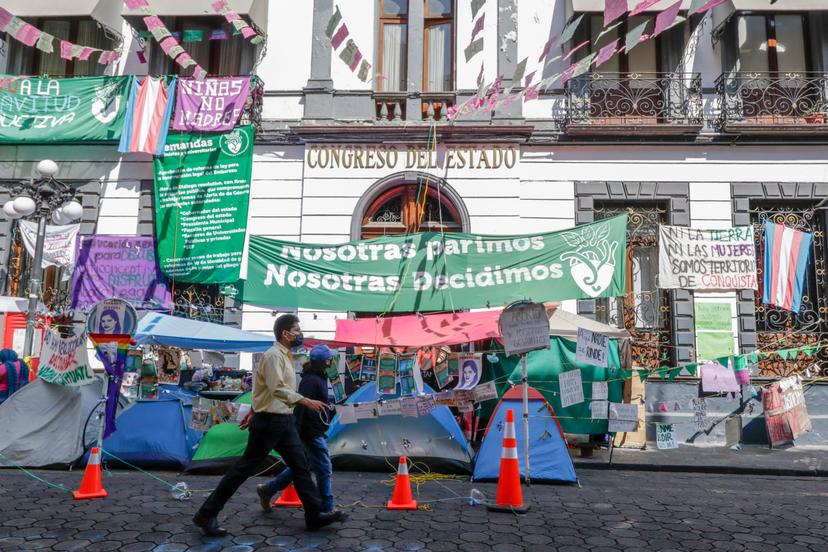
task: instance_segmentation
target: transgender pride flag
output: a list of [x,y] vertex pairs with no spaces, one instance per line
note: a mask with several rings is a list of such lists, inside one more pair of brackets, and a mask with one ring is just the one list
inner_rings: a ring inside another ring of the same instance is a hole
[[134,77],[131,86],[125,121],[118,149],[120,153],[135,152],[142,152],[163,156],[174,100],[176,79],[172,78],[166,86],[161,78],[144,77],[139,86],[139,77]]
[[788,310],[796,313],[800,310],[804,284],[813,238],[813,234],[803,232],[778,224],[766,220],[765,225],[765,235],[763,303]]

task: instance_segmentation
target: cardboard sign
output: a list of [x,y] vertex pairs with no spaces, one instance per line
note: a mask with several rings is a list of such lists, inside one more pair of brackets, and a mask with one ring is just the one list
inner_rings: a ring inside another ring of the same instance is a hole
[[659,450],[675,449],[678,448],[675,438],[675,430],[673,424],[656,424],[656,445]]
[[608,433],[631,432],[636,432],[638,424],[638,404],[633,404],[615,403],[609,402],[609,414]]
[[573,405],[582,403],[584,400],[582,381],[580,369],[575,369],[560,373],[559,378],[561,407],[566,408]]
[[549,321],[544,305],[537,303],[518,303],[510,306],[503,310],[500,316],[499,322],[504,348],[507,355],[523,354],[534,350],[549,349]]
[[479,385],[473,389],[473,399],[475,403],[498,398],[497,390],[494,381],[489,381],[489,382]]
[[418,417],[418,397],[408,397],[402,399],[401,404],[401,415],[404,417]]
[[587,330],[579,327],[576,348],[576,362],[605,368],[608,367],[607,355],[608,343],[608,336]]
[[401,399],[391,399],[378,402],[378,410],[379,416],[397,415],[401,415]]
[[801,384],[796,377],[789,377],[764,387],[763,388],[762,398],[768,438],[771,446],[778,446],[793,441],[802,435],[811,431],[812,427],[808,414]]
[[364,419],[368,419],[377,418],[378,414],[377,403],[371,402],[373,403],[366,403],[354,404],[354,408],[355,416],[357,420]]

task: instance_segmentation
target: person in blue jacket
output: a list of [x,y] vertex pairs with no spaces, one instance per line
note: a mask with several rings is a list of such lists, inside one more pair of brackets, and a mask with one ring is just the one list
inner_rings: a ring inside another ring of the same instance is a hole
[[12,349],[2,349],[0,352],[0,403],[3,402],[20,388],[26,385],[29,381],[29,368],[25,361],[19,359],[17,353]]
[[[300,405],[295,407],[294,414],[299,434],[305,448],[311,472],[315,475],[322,505],[321,512],[329,512],[333,510],[332,479],[332,465],[325,434],[328,428],[327,420],[334,415],[331,411],[315,412]],[[298,392],[306,398],[322,402],[329,405],[327,370],[331,365],[336,352],[323,344],[314,347],[309,354],[310,362],[304,366]],[[257,491],[263,510],[271,511],[271,498],[284,489],[293,481],[292,470],[288,467],[266,484],[257,485]]]

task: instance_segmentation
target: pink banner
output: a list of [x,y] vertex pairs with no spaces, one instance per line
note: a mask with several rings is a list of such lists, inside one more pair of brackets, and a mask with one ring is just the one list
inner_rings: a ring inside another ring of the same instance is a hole
[[241,16],[237,13],[233,12],[229,12],[224,14],[225,18],[228,22],[236,21],[237,20],[241,20]]
[[472,31],[471,38],[473,41],[477,34],[483,30],[485,22],[485,12],[476,22],[474,26]]
[[527,88],[532,82],[536,73],[536,71],[534,71],[525,76],[524,81],[524,88]]
[[590,40],[586,40],[573,48],[573,49],[569,51],[565,57],[564,56],[563,60],[567,60],[571,58],[571,56],[581,49],[586,46],[591,42]]
[[662,32],[671,26],[675,20],[681,7],[682,0],[678,0],[677,2],[658,14],[656,18],[654,31],[651,38],[658,36]]
[[30,47],[34,45],[38,40],[42,32],[35,27],[27,23],[21,27],[16,36],[16,39]]
[[616,52],[619,41],[620,43],[620,38],[617,38],[611,42],[600,49],[595,62],[595,68],[601,65],[613,57]]
[[361,52],[357,50],[351,63],[348,68],[353,72],[356,68],[361,60],[363,56]]
[[10,23],[14,16],[4,8],[0,7],[0,31],[4,31],[7,25]]
[[339,29],[334,35],[331,40],[331,44],[334,50],[338,49],[341,44],[349,34],[349,31],[346,24],[343,24]]
[[193,76],[197,81],[201,81],[205,80],[207,73],[208,72],[201,67],[197,65],[195,69],[194,68]]
[[620,17],[627,12],[627,0],[605,0],[604,18],[603,23],[605,27]]
[[179,78],[177,86],[177,98],[173,126],[174,130],[197,131],[225,131],[232,130],[238,122],[249,94],[250,77],[223,77],[221,78],[212,78],[201,81],[193,79]]
[[78,57],[78,59],[84,61],[88,60],[92,53],[97,50],[93,48],[88,47],[84,47],[80,53]]
[[148,7],[148,3],[147,0],[124,0],[124,2],[130,10],[134,10],[143,7]]
[[173,47],[177,45],[177,41],[171,36],[162,40],[159,44],[165,54],[169,55],[169,54]]
[[526,89],[524,101],[529,101],[538,99],[539,95],[539,85],[534,85]]
[[248,27],[243,28],[241,31],[242,36],[246,39],[252,38],[253,37],[257,35],[256,31],[252,28],[248,26]]
[[555,35],[548,40],[544,45],[542,52],[538,59],[538,63],[541,63],[547,56],[553,45],[558,41],[559,35]]
[[219,12],[220,12],[224,9],[229,7],[228,6],[227,0],[217,0],[211,4],[214,11]]
[[197,64],[195,61],[187,52],[183,52],[176,60],[176,61],[181,67],[186,68]]
[[72,43],[61,39],[60,44],[60,55],[62,59],[67,60],[72,60]]
[[161,19],[157,16],[147,16],[143,18],[143,20],[148,30],[152,31],[154,28],[164,27],[164,24]]

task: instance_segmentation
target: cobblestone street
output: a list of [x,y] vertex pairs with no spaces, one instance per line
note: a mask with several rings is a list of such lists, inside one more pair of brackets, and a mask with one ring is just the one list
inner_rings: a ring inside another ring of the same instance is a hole
[[[219,551],[373,550],[496,551],[542,550],[576,552],[707,550],[773,552],[824,552],[828,531],[823,522],[828,512],[828,494],[824,479],[584,470],[579,471],[582,487],[538,485],[523,489],[531,510],[525,515],[490,513],[482,506],[470,506],[465,498],[473,487],[480,489],[490,498],[495,495],[495,484],[458,481],[429,481],[420,487],[419,499],[429,510],[393,513],[382,508],[392,489],[382,484],[385,474],[336,472],[335,495],[350,517],[345,523],[314,533],[306,532],[300,510],[279,510],[267,515],[259,510],[253,481],[246,482],[219,518],[232,535],[222,539],[203,538],[190,522],[190,517],[218,477],[159,474],[171,482],[186,481],[195,494],[191,501],[176,501],[164,485],[140,473],[121,471],[104,474],[104,485],[110,496],[101,500],[74,502],[69,494],[48,487],[15,470],[0,471],[0,548],[4,551],[27,550]],[[76,487],[82,473],[37,471],[38,476],[67,487]]]

